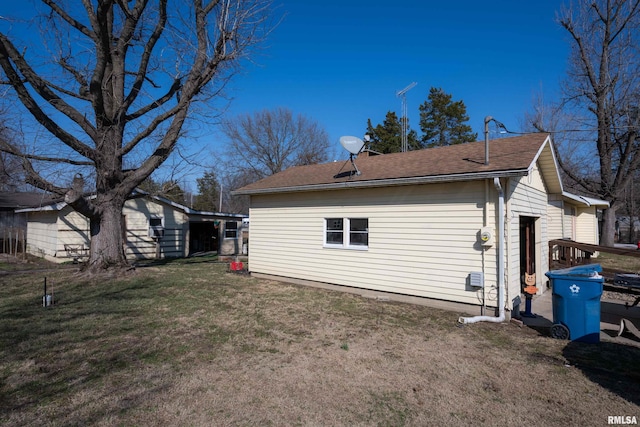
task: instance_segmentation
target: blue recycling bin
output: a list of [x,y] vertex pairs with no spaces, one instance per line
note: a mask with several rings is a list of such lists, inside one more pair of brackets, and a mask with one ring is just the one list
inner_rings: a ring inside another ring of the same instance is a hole
[[553,324],[551,330],[551,336],[555,338],[594,343],[600,342],[600,300],[602,295],[604,278],[599,274],[603,268],[598,264],[589,264],[558,270],[549,271],[545,274],[551,280],[552,294]]

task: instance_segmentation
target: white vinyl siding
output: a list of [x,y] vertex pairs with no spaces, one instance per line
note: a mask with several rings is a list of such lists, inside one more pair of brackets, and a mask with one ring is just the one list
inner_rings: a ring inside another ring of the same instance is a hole
[[76,212],[70,206],[66,206],[60,211],[29,212],[28,216],[27,243],[29,252],[35,255],[44,257],[49,260],[59,262],[69,261],[80,255],[88,253],[90,239],[89,222],[87,218]]
[[127,223],[125,253],[128,258],[154,258],[156,254],[156,241],[149,236],[150,218],[161,218],[164,235],[159,241],[161,258],[181,257],[185,255],[185,224],[189,221],[182,212],[170,206],[155,202],[146,198],[137,198],[126,201],[123,210]]
[[57,238],[57,212],[53,211],[46,211],[44,212],[29,212],[27,218],[28,223],[27,236],[27,251],[32,254],[38,256],[48,258],[56,256]]
[[549,200],[548,215],[548,223],[549,239],[560,239],[565,238],[588,244],[599,244],[599,237],[597,211],[596,206],[578,206],[564,200],[559,196],[550,196]]
[[55,256],[59,258],[64,258],[64,262],[75,258],[79,255],[87,255],[90,247],[90,223],[88,218],[73,210],[70,206],[65,206],[60,213],[58,223],[57,243]]
[[548,236],[550,240],[557,239],[561,239],[564,237],[563,232],[563,202],[559,196],[549,196],[549,204],[547,210],[547,214]]
[[565,203],[563,211],[563,237],[567,239],[576,240],[576,235],[575,231],[576,225],[576,207],[572,205]]
[[598,224],[595,205],[588,207],[583,207],[577,208],[576,227],[576,241],[591,244],[599,244]]
[[[251,271],[287,278],[307,280],[479,305],[495,306],[497,301],[498,248],[505,248],[506,307],[520,292],[520,221],[534,224],[534,238],[536,285],[544,292],[545,273],[548,269],[548,240],[566,237],[576,238],[573,229],[575,215],[565,215],[566,203],[555,159],[550,145],[545,145],[539,153],[539,157],[525,176],[499,179],[505,194],[505,212],[496,212],[498,195],[492,179],[453,183],[438,183],[388,187],[263,194],[252,194],[250,214],[252,229],[249,252]],[[364,251],[332,250],[326,247],[326,218],[368,218],[368,249]],[[585,222],[577,225],[586,239],[590,230],[598,231],[594,212],[586,212]],[[470,272],[484,272],[485,293],[469,286]],[[488,226],[495,234],[494,244],[484,248],[479,241],[480,228]],[[498,235],[499,224],[503,220],[505,235]]]
[[[251,220],[251,237],[249,243],[250,269],[254,272],[314,281],[476,304],[482,304],[477,291],[470,291],[466,285],[469,273],[483,270],[482,249],[478,242],[478,233],[483,224],[485,186],[483,181],[372,189],[357,189],[333,191],[252,196],[250,216]],[[328,250],[325,246],[325,218],[368,218],[368,251]],[[485,251],[486,283],[495,283],[495,247]]]

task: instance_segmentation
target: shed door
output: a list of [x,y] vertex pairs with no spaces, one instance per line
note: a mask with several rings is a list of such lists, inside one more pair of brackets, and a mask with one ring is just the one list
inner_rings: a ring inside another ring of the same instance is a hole
[[536,270],[535,241],[535,218],[520,216],[520,271],[522,280],[521,283],[524,283],[524,277],[525,273],[530,274],[535,274]]
[[214,222],[203,222],[199,223],[191,222],[190,227],[189,255],[200,252],[218,251],[218,236],[216,227]]

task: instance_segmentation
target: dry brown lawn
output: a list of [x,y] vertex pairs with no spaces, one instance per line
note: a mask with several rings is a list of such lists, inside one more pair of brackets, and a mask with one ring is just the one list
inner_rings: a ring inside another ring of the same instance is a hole
[[470,425],[605,426],[610,415],[634,416],[640,421],[640,348],[612,343],[584,344],[553,340],[540,331],[507,323],[458,325],[459,314],[426,307],[378,301],[348,294],[261,280],[227,272],[226,265],[204,262],[174,262],[140,269],[128,277],[116,280],[93,280],[68,271],[54,271],[47,279],[55,286],[58,304],[46,310],[40,306],[42,274],[0,275],[0,424],[8,426],[57,425],[231,426],[264,425],[340,426],[344,425],[389,426]]

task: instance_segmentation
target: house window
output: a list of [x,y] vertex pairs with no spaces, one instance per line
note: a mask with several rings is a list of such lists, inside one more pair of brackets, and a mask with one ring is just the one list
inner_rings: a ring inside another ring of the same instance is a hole
[[350,231],[349,236],[349,245],[362,246],[368,246],[368,218],[353,218],[355,219],[349,219],[350,228],[349,226]]
[[164,235],[164,230],[163,221],[162,217],[153,215],[149,219],[149,236],[155,239],[161,239]]
[[356,249],[368,249],[368,235],[369,231],[368,224],[368,218],[325,218],[325,236],[324,247]]
[[343,236],[344,232],[343,225],[344,227],[344,222],[342,218],[326,218],[326,238],[325,243],[329,245],[343,245]]
[[233,221],[225,221],[225,231],[224,238],[227,239],[233,239],[237,238],[237,234],[238,226],[237,222]]

